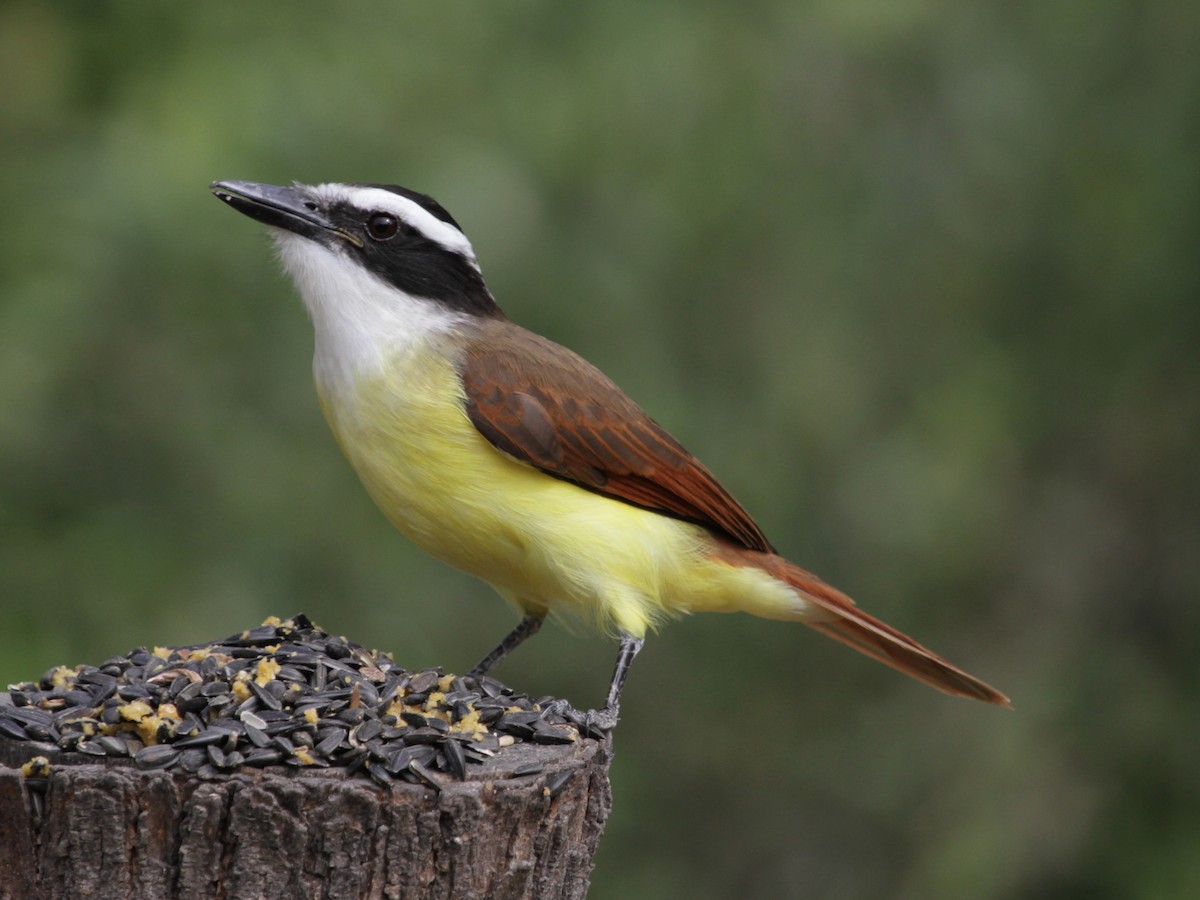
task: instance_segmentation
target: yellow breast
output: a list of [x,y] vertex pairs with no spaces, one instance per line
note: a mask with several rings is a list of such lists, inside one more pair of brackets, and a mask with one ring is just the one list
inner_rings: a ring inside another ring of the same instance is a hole
[[595,618],[599,623],[638,636],[665,613],[738,608],[751,585],[740,583],[759,576],[708,563],[704,549],[709,538],[703,529],[596,494],[552,477],[500,453],[473,427],[464,410],[464,395],[451,350],[442,339],[433,338],[392,359],[377,375],[359,379],[353,391],[318,389],[324,413],[342,449],[378,506],[396,527],[427,553],[492,584],[502,595],[526,611],[543,611],[561,606]]

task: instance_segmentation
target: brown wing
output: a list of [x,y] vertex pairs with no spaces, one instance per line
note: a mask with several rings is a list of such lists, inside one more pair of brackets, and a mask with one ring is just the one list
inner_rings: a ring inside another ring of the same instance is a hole
[[749,549],[774,552],[759,527],[707,469],[595,367],[567,349],[512,324],[493,320],[471,347],[461,366],[468,416],[478,431],[498,449],[551,475],[612,498],[704,526]]

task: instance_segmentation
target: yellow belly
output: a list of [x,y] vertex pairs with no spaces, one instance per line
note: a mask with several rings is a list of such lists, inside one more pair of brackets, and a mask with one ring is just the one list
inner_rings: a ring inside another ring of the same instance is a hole
[[588,616],[604,626],[639,637],[666,613],[745,610],[766,616],[796,608],[797,594],[759,570],[730,567],[709,559],[705,549],[711,539],[703,529],[602,496],[550,476],[501,454],[472,426],[464,410],[462,385],[451,360],[432,341],[395,359],[377,376],[360,380],[352,394],[319,389],[322,407],[338,442],[377,505],[400,531],[429,554],[490,583],[506,598],[527,612],[564,608]]

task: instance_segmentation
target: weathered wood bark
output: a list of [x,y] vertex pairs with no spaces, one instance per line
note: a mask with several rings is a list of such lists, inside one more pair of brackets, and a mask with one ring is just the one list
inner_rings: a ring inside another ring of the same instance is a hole
[[[611,804],[608,743],[588,740],[567,746],[518,745],[470,772],[465,782],[438,774],[439,789],[399,782],[388,788],[340,770],[246,769],[209,779],[174,771],[141,771],[130,764],[59,753],[46,745],[0,739],[0,897],[27,900],[58,898],[457,898],[584,897],[593,857]],[[33,797],[19,766],[39,753],[53,763],[41,799]],[[514,768],[534,761],[544,765],[539,775],[513,777]]]

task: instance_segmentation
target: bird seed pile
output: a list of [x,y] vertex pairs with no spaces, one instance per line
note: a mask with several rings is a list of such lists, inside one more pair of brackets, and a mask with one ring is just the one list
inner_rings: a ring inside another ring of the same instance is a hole
[[[56,667],[38,681],[11,685],[7,700],[0,699],[0,737],[51,743],[61,750],[98,757],[129,757],[142,769],[177,769],[209,776],[247,766],[339,767],[364,772],[384,786],[398,779],[437,786],[434,771],[464,777],[470,769],[517,743],[566,744],[579,740],[578,724],[527,696],[516,693],[492,678],[446,675],[439,669],[407,671],[388,656],[323,632],[301,614],[282,622],[273,616],[261,626],[207,646],[139,649],[96,666]],[[541,767],[533,763],[514,770],[517,775],[534,775]]]

